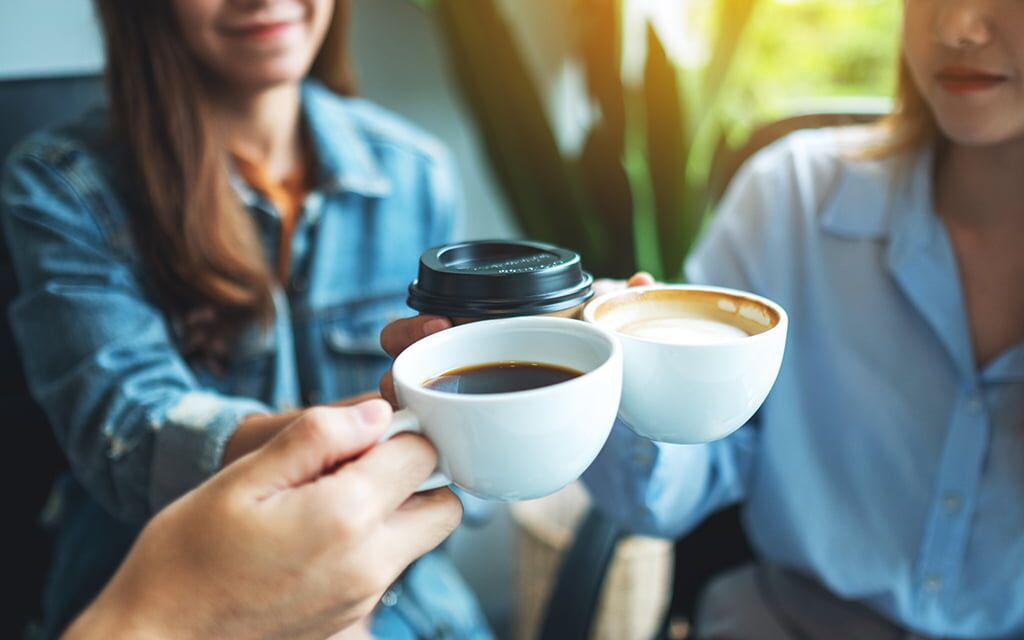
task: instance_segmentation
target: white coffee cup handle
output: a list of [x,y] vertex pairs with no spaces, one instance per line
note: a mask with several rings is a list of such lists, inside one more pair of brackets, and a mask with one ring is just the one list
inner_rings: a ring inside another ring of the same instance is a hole
[[[394,413],[390,426],[381,437],[378,442],[384,442],[401,433],[414,433],[423,435],[422,427],[418,418],[413,412],[407,409],[403,409]],[[417,493],[451,485],[451,480],[437,468],[417,489]]]

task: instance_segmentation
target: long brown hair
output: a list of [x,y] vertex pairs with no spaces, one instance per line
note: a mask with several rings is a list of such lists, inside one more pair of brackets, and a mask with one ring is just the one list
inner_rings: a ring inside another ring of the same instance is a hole
[[[269,323],[273,313],[272,278],[255,226],[230,185],[226,151],[216,137],[204,109],[198,64],[185,45],[169,0],[95,0],[105,37],[107,86],[113,130],[125,146],[136,186],[130,205],[133,230],[140,254],[146,262],[160,302],[174,321],[184,328],[182,349],[187,357],[222,359],[239,333],[254,322]],[[333,19],[313,69],[328,87],[343,95],[354,92],[354,80],[347,50],[347,24],[350,12],[349,0],[337,0]]]
[[868,150],[866,156],[877,158],[900,155],[915,152],[942,140],[942,135],[931,109],[915,83],[906,61],[901,58],[898,69],[896,89],[892,112],[880,121],[879,126],[884,134],[879,145]]

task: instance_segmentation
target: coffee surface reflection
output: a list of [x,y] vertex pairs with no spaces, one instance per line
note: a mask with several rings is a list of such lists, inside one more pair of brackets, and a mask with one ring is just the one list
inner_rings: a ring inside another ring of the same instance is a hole
[[564,382],[580,376],[582,372],[566,367],[534,362],[509,361],[483,364],[455,369],[436,376],[424,382],[423,387],[438,391],[461,394],[492,394],[531,390]]

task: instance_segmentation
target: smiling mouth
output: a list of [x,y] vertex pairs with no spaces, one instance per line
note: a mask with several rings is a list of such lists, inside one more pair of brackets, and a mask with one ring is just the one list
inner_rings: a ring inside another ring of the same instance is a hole
[[963,95],[983,92],[997,87],[1008,81],[1008,76],[993,74],[978,70],[964,67],[949,67],[936,74],[936,80],[946,91],[954,95]]
[[233,37],[262,40],[277,36],[298,24],[299,20],[283,20],[281,21],[269,22],[236,27],[225,28],[224,32],[228,35]]

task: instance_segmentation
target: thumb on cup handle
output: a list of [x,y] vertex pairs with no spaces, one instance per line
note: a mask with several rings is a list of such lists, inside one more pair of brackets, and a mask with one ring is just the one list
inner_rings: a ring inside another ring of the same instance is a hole
[[[378,443],[384,442],[402,433],[412,433],[424,435],[423,429],[418,417],[410,409],[402,409],[394,413],[390,425],[379,439]],[[416,492],[423,492],[451,485],[451,480],[440,471],[440,462],[439,467],[417,488]],[[438,452],[439,458],[442,453]]]

